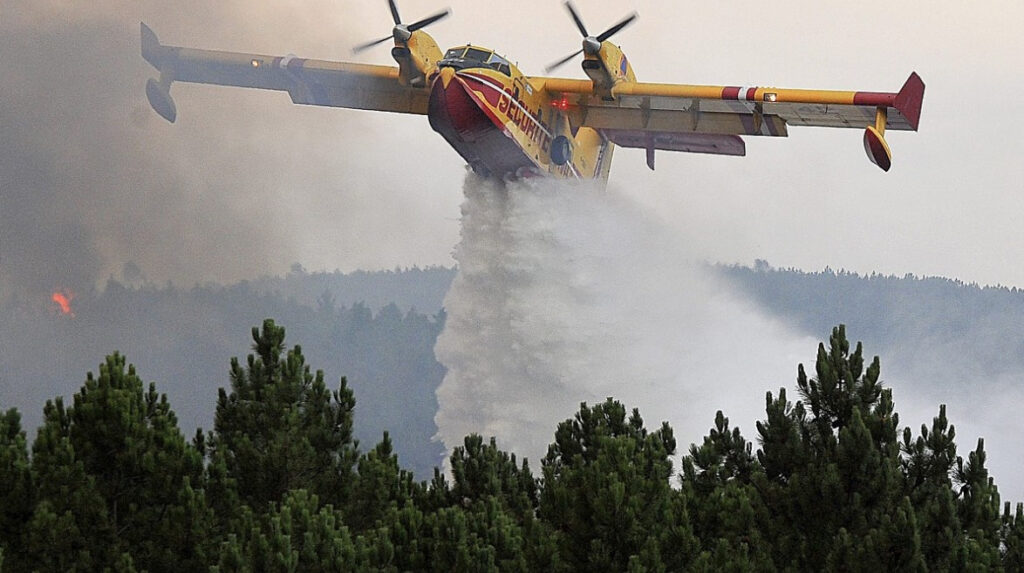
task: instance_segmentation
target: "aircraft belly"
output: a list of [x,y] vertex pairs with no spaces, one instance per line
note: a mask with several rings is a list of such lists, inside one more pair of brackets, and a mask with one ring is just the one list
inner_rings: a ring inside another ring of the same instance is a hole
[[452,79],[446,88],[439,76],[433,83],[428,108],[428,117],[432,128],[441,135],[467,162],[477,173],[501,177],[518,175],[525,169],[532,169],[537,166],[524,152],[521,146],[513,139],[506,135],[503,127],[496,124],[481,108],[460,79]]

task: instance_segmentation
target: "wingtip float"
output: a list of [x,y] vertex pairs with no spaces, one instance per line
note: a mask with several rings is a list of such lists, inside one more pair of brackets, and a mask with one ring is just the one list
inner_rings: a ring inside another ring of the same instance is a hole
[[451,14],[447,9],[410,24],[403,23],[394,0],[389,1],[394,26],[390,35],[355,47],[358,52],[393,40],[392,55],[397,67],[194,49],[162,45],[153,30],[141,23],[142,55],[161,75],[147,82],[146,95],[155,112],[172,124],[178,111],[169,91],[175,81],[286,91],[294,103],[426,115],[431,125],[480,175],[504,178],[544,175],[565,178],[607,179],[615,146],[646,149],[647,165],[654,170],[656,150],[745,156],[744,136],[786,137],[790,127],[810,126],[864,129],[864,147],[870,161],[887,172],[893,163],[886,131],[918,129],[925,87],[920,77],[913,72],[899,92],[834,91],[647,83],[638,82],[627,56],[608,39],[637,20],[635,12],[597,35],[591,35],[571,1],[565,4],[583,38],[581,50],[547,67],[551,70],[581,55],[586,80],[524,75],[513,63],[492,50],[474,45],[461,45],[443,52],[424,29]]

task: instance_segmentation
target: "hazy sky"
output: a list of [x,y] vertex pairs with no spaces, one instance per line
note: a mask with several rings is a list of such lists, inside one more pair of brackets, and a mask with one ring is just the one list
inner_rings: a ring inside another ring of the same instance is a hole
[[[150,23],[165,44],[389,64],[387,46],[353,57],[351,45],[389,33],[390,19],[385,2],[269,0],[264,2],[0,0],[0,286],[45,289],[102,280],[132,260],[153,281],[224,281],[286,270],[292,262],[327,271],[452,263],[451,250],[458,240],[463,162],[428,126],[426,118],[292,105],[286,94],[180,84],[171,89],[180,110],[177,124],[169,125],[148,109],[143,84],[155,73],[139,56],[138,21]],[[911,71],[917,70],[928,84],[920,133],[890,133],[895,167],[885,175],[866,160],[859,130],[792,129],[789,140],[748,140],[748,158],[661,153],[656,173],[646,170],[641,152],[619,150],[610,184],[682,232],[707,260],[749,263],[761,257],[778,266],[939,275],[992,284],[1024,285],[1024,241],[1019,222],[1024,206],[1020,91],[1024,86],[1018,59],[1023,46],[1014,24],[1024,21],[1024,5],[1015,0],[826,3],[804,0],[683,3],[672,1],[601,2],[578,0],[585,22],[596,32],[634,9],[641,19],[617,36],[641,80],[896,92]],[[441,46],[470,42],[492,46],[531,73],[578,47],[580,38],[558,0],[531,0],[505,4],[450,0],[453,16],[430,29]],[[399,2],[407,22],[445,6],[425,0]],[[567,65],[559,74],[583,78],[578,65]]]

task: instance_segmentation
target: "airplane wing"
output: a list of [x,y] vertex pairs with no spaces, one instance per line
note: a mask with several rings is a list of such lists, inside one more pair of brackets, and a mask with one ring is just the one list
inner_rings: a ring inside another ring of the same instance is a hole
[[152,79],[146,85],[147,96],[155,111],[170,122],[175,122],[177,110],[168,90],[173,82],[199,83],[284,91],[288,93],[294,103],[415,114],[427,114],[429,94],[428,89],[402,85],[399,68],[395,67],[304,59],[291,56],[276,57],[263,55],[204,50],[161,45],[155,33],[143,23],[141,27],[143,57],[161,73],[160,82]]
[[554,78],[530,78],[534,88],[544,89],[567,110],[574,127],[593,127],[618,146],[648,149],[648,165],[653,169],[654,149],[744,156],[745,146],[740,136],[785,137],[790,126],[843,127],[865,129],[865,147],[872,161],[887,171],[892,156],[883,137],[886,130],[918,130],[925,85],[914,72],[898,93],[804,90],[752,87],[711,86],[621,82],[612,88],[610,99],[595,93],[591,81]]

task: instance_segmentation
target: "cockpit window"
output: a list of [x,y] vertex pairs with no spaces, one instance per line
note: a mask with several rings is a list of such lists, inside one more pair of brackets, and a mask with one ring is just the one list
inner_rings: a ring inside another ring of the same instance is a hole
[[497,71],[511,77],[511,70],[509,62],[504,58],[489,50],[467,46],[448,49],[444,57],[438,64],[442,67],[453,67],[457,69],[462,69],[486,67]]
[[485,65],[506,75],[511,75],[510,66],[509,62],[507,60],[495,53],[492,53]]
[[466,50],[465,59],[470,60],[474,60],[480,62],[486,62],[493,53],[486,51],[474,48],[470,48]]

